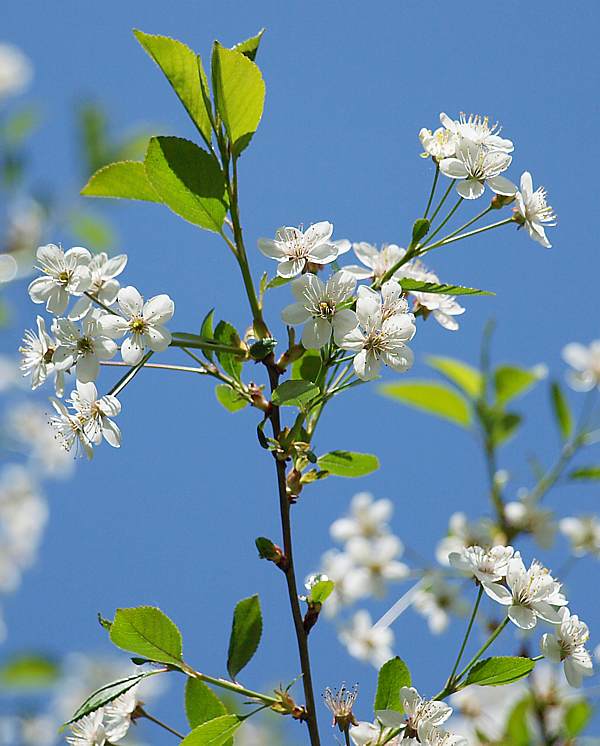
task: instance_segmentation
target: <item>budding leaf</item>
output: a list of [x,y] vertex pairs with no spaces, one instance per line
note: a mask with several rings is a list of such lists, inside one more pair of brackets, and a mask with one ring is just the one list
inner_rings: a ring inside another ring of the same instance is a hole
[[[210,340],[214,340],[214,331],[213,327],[214,315],[214,308],[207,313],[202,322],[200,330],[200,336],[206,339]],[[213,358],[212,352],[203,349],[203,355],[211,362]]]
[[134,34],[141,45],[162,71],[205,141],[210,145],[212,132],[210,117],[206,102],[207,98],[208,84],[201,60],[195,52],[182,42],[165,36],[147,34],[138,30],[134,30]]
[[273,542],[269,539],[265,537],[259,537],[255,540],[255,544],[258,551],[259,557],[262,559],[272,560],[277,555],[277,551]]
[[[214,339],[221,344],[232,347],[240,347],[240,337],[237,331],[232,325],[225,321],[220,321],[214,331]],[[218,351],[217,357],[224,371],[238,381],[241,379],[242,365],[240,356],[228,352]]]
[[569,478],[576,480],[600,480],[600,467],[592,466],[587,466],[585,467],[581,467],[574,470],[569,473]]
[[371,473],[379,468],[379,461],[377,457],[373,455],[347,451],[337,450],[323,455],[317,459],[317,464],[320,469],[328,472],[333,475],[343,477],[360,477]]
[[150,660],[178,666],[182,663],[182,637],[177,627],[159,608],[147,606],[117,609],[110,633],[110,639],[118,647],[124,650],[135,653]]
[[139,161],[120,161],[105,166],[94,173],[81,191],[81,195],[99,197],[128,199],[162,203],[162,199],[156,191],[149,180],[143,162]]
[[447,284],[434,283],[419,281],[408,278],[401,278],[400,283],[404,291],[418,291],[430,293],[436,293],[454,295],[496,295],[492,292],[463,286]]
[[421,219],[417,219],[413,225],[412,234],[412,240],[411,242],[413,246],[420,242],[425,236],[429,231],[430,225],[430,221],[426,219],[422,218]]
[[522,421],[522,418],[518,413],[492,413],[491,428],[491,436],[493,444],[497,446],[501,445],[510,439],[516,432]]
[[249,351],[252,358],[258,361],[262,360],[268,356],[273,351],[277,344],[277,340],[270,338],[267,338],[258,340],[251,345]]
[[232,413],[239,411],[247,406],[249,402],[230,386],[226,384],[218,384],[215,389],[215,395],[220,404],[228,411]]
[[541,368],[535,367],[529,370],[515,366],[505,365],[497,368],[494,372],[494,385],[496,393],[496,400],[499,405],[503,406],[511,400],[524,393],[542,378],[544,377],[546,371]]
[[320,580],[311,587],[308,602],[323,604],[331,594],[335,587],[335,583],[330,580]]
[[213,88],[216,107],[222,119],[231,143],[233,155],[239,155],[248,144],[260,121],[263,110],[265,94],[265,85],[259,68],[243,52],[230,50],[217,43],[213,46],[212,64]]
[[446,419],[464,428],[469,428],[471,421],[471,411],[468,401],[460,394],[448,386],[437,382],[421,381],[411,381],[379,385],[379,390],[383,395],[397,401],[441,418]]
[[181,746],[225,746],[244,720],[236,715],[224,715],[208,721],[197,727],[180,742]]
[[223,703],[212,690],[205,683],[198,679],[188,678],[185,689],[185,710],[188,721],[191,728],[195,728],[204,723],[213,719],[227,714],[227,709]]
[[205,229],[219,233],[222,227],[227,208],[225,181],[218,159],[190,141],[175,137],[155,137],[150,140],[144,163],[148,179],[164,203],[174,212],[186,220]]
[[50,686],[59,676],[60,672],[58,664],[49,658],[33,654],[25,654],[10,658],[0,669],[0,686],[5,687],[24,689],[33,689]]
[[567,440],[571,435],[573,431],[573,419],[571,411],[562,389],[556,381],[551,384],[551,399],[555,418],[557,422],[563,440]]
[[148,671],[125,678],[116,681],[105,685],[98,689],[89,696],[77,710],[67,724],[72,723],[110,703],[118,697],[131,689],[144,679],[161,672],[155,671]]
[[381,668],[378,675],[378,680],[374,706],[374,711],[383,710],[393,710],[400,713],[404,712],[400,697],[400,688],[411,686],[411,676],[408,668],[402,659],[395,657],[386,662]]
[[233,621],[229,644],[227,667],[228,672],[233,680],[252,658],[258,647],[262,633],[262,616],[258,594],[238,602],[234,611]]
[[476,399],[481,395],[483,388],[483,378],[480,371],[461,361],[451,358],[445,357],[429,356],[426,360],[427,364],[438,371],[458,387],[471,398]]
[[319,395],[320,391],[316,385],[310,381],[296,380],[288,380],[283,383],[274,390],[272,396],[272,402],[278,406],[295,406],[302,407]]
[[499,686],[512,683],[528,675],[535,668],[535,663],[530,658],[518,657],[498,656],[500,657],[493,657],[480,661],[469,670],[464,686],[475,684],[482,686]]
[[265,32],[265,28],[262,28],[258,33],[258,34],[244,41],[237,44],[233,47],[233,51],[240,52],[246,56],[251,60],[254,61],[256,57],[260,43]]

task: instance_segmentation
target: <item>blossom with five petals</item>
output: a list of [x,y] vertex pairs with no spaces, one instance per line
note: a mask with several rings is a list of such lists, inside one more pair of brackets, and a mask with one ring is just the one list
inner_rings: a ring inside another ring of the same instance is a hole
[[95,380],[98,375],[101,361],[108,360],[114,356],[117,350],[117,344],[105,334],[101,324],[102,312],[96,311],[82,321],[82,328],[68,319],[63,318],[56,319],[53,328],[57,342],[57,346],[53,353],[52,362],[58,370],[67,370],[75,366],[77,380],[86,383]]
[[[88,294],[93,296],[103,305],[110,306],[115,302],[120,286],[119,281],[115,279],[125,268],[128,258],[125,254],[118,255],[109,259],[105,252],[101,252],[93,256],[88,266],[91,274],[91,283],[87,291]],[[87,295],[83,295],[74,305],[67,317],[74,321],[79,320],[89,313],[93,305],[93,300]]]
[[55,373],[55,387],[57,396],[62,396],[64,391],[64,372],[56,368],[53,362],[53,358],[57,343],[46,330],[45,321],[42,317],[37,315],[37,334],[31,330],[26,330],[22,346],[18,349],[22,356],[20,368],[24,376],[31,376],[31,388],[35,389],[42,385],[51,373]]
[[469,140],[463,140],[457,147],[455,157],[443,159],[440,163],[440,171],[450,178],[458,180],[456,188],[459,195],[465,199],[477,199],[483,195],[486,183],[495,194],[506,196],[515,196],[518,188],[509,180],[501,174],[509,167],[512,160],[511,156],[501,151],[490,151],[482,145],[478,145]]
[[547,204],[547,195],[543,186],[534,191],[531,174],[527,171],[522,174],[520,182],[520,190],[516,194],[516,205],[514,212],[516,222],[525,226],[531,238],[546,248],[550,249],[551,245],[546,236],[545,226],[552,227],[556,225],[556,217],[551,206]]
[[327,264],[335,260],[340,252],[340,247],[330,240],[333,232],[333,225],[326,220],[312,225],[305,231],[292,227],[283,227],[277,230],[274,239],[262,238],[258,239],[258,248],[266,256],[278,262],[277,272],[279,276],[287,278],[293,277],[301,273],[308,262],[320,265]]
[[570,343],[563,348],[562,356],[566,363],[574,369],[568,373],[568,381],[571,387],[577,391],[589,391],[596,387],[600,387],[600,340],[593,340],[588,347],[579,343]]
[[511,153],[514,149],[512,141],[499,136],[500,128],[499,123],[491,124],[489,117],[485,116],[461,113],[458,120],[453,120],[443,111],[440,115],[440,121],[444,128],[461,140],[465,139],[477,145],[482,145],[490,150]]
[[500,581],[507,573],[509,563],[514,553],[513,547],[499,545],[486,549],[476,545],[463,548],[461,552],[450,554],[448,558],[451,566],[458,570],[474,577],[482,584]]
[[121,403],[114,395],[106,395],[99,398],[94,382],[83,383],[77,380],[76,389],[72,393],[69,401],[78,419],[84,423],[84,431],[90,443],[96,445],[100,443],[103,437],[109,445],[115,448],[121,447],[121,433],[119,428],[110,418],[118,415],[121,410]]
[[589,638],[588,626],[575,615],[570,615],[569,610],[564,607],[561,611],[561,622],[553,634],[547,633],[543,635],[541,642],[541,648],[545,657],[551,661],[556,663],[563,662],[564,670],[568,683],[573,687],[580,688],[582,683],[582,678],[593,674],[593,666],[591,656],[584,646]]
[[31,281],[28,289],[31,300],[35,303],[45,303],[49,312],[59,314],[64,312],[67,307],[70,296],[81,296],[90,286],[92,280],[89,264],[91,260],[91,253],[83,247],[74,247],[65,252],[53,243],[38,248],[36,256],[39,262],[39,269],[45,274]]

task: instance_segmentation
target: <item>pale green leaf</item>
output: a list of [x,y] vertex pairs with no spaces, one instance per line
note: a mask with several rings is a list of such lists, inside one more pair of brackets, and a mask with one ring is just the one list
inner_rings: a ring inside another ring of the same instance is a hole
[[331,594],[335,587],[335,583],[330,580],[320,580],[311,587],[309,597],[309,602],[323,604]]
[[361,477],[371,473],[379,468],[379,460],[375,455],[352,452],[348,451],[336,450],[319,457],[316,463],[320,469],[336,476],[347,477]]
[[121,161],[107,165],[96,172],[82,189],[81,194],[85,196],[138,200],[162,203],[161,199],[148,179],[143,162],[135,161]]
[[564,723],[566,734],[568,738],[574,738],[581,734],[591,720],[594,710],[591,704],[584,699],[582,699],[569,704],[564,715]]
[[477,369],[459,360],[447,357],[430,356],[426,358],[427,364],[438,371],[466,393],[471,398],[476,399],[481,395],[483,388],[483,376]]
[[528,695],[514,706],[509,715],[506,725],[505,739],[502,743],[502,746],[532,746],[531,736],[529,730],[529,716],[532,705],[532,698]]
[[260,71],[256,64],[241,52],[228,49],[215,42],[213,50],[212,65],[214,95],[216,107],[221,117],[230,140],[234,155],[238,155],[248,144],[260,121],[263,110],[265,94],[265,85]]
[[145,168],[148,179],[164,203],[174,212],[190,222],[208,230],[220,233],[227,208],[227,204],[224,175],[217,159],[190,141],[174,137],[157,137],[150,140],[145,160]]
[[56,662],[47,657],[35,654],[23,654],[9,658],[0,669],[0,686],[8,688],[31,689],[47,686],[55,682],[61,672]]
[[226,384],[218,384],[215,389],[215,395],[220,404],[228,411],[232,413],[239,411],[247,406],[249,402],[230,386]]
[[396,657],[389,660],[380,668],[378,676],[377,689],[374,704],[374,710],[393,710],[400,713],[404,712],[400,697],[400,688],[411,686],[411,675],[409,669],[401,658]]
[[522,422],[522,418],[519,414],[510,412],[506,413],[501,412],[499,413],[494,413],[494,418],[492,422],[491,433],[491,438],[494,445],[498,446],[503,444],[513,437]]
[[464,684],[466,686],[473,684],[484,686],[498,686],[512,683],[526,676],[532,671],[535,666],[534,661],[528,658],[520,657],[499,656],[485,659],[478,662],[469,670],[467,678]]
[[556,381],[551,384],[551,399],[554,415],[561,435],[563,440],[567,440],[573,432],[574,424],[572,414],[568,403],[561,387]]
[[262,28],[256,35],[237,44],[232,48],[234,51],[241,52],[251,60],[254,61],[256,57],[260,43],[265,32],[265,28]]
[[585,467],[580,467],[574,470],[569,473],[569,477],[574,480],[600,480],[600,466],[583,466]]
[[171,664],[178,666],[182,663],[182,640],[181,635],[177,627],[159,608],[147,606],[117,609],[110,631],[110,639],[118,647],[124,650],[135,653],[150,660]]
[[497,367],[494,373],[494,383],[496,394],[496,400],[499,405],[503,406],[513,399],[524,393],[545,376],[545,369],[542,365],[529,369],[524,369],[517,366],[505,365]]
[[206,76],[203,70],[201,61],[194,51],[181,42],[168,37],[148,34],[138,30],[134,30],[134,34],[141,45],[163,72],[205,141],[210,145],[212,133],[211,121],[201,83],[201,75],[206,92]]
[[463,286],[419,281],[409,278],[400,278],[399,281],[404,291],[416,291],[430,293],[434,293],[454,295],[496,295],[492,292]]
[[201,680],[192,678],[188,678],[185,689],[185,708],[187,719],[191,728],[195,728],[200,725],[213,719],[227,714],[227,709],[223,703],[212,690]]
[[448,420],[467,429],[471,422],[471,411],[468,401],[459,393],[445,384],[435,382],[410,380],[406,382],[400,382],[380,385],[378,390],[386,396],[394,400],[431,414]]
[[227,670],[233,680],[252,658],[258,647],[262,633],[262,615],[258,596],[254,595],[239,602],[235,608],[229,645],[227,664]]
[[197,727],[180,742],[181,746],[225,746],[242,723],[244,721],[236,715],[224,715],[208,721]]
[[288,380],[281,384],[273,391],[272,398],[272,402],[278,406],[295,406],[302,407],[320,394],[319,389],[315,384],[309,381],[299,380]]

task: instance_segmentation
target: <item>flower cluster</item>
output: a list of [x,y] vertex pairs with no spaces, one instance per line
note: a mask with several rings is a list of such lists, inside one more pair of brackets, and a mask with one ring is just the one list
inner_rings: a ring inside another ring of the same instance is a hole
[[[84,247],[74,247],[66,251],[53,244],[40,247],[37,252],[38,267],[42,274],[29,284],[29,294],[34,303],[45,304],[46,310],[55,315],[49,330],[43,317],[37,316],[37,329],[26,331],[20,351],[22,356],[21,369],[24,375],[30,377],[32,388],[39,388],[50,376],[54,377],[56,395],[60,398],[64,395],[65,374],[75,373],[76,387],[65,404],[57,399],[51,399],[57,414],[51,421],[64,448],[68,451],[80,447],[91,459],[94,446],[104,440],[114,447],[120,447],[120,431],[110,418],[119,414],[121,405],[114,395],[99,396],[95,384],[102,363],[112,359],[120,348],[115,340],[125,337],[120,346],[123,363],[134,366],[141,361],[147,348],[153,352],[165,351],[171,341],[171,335],[164,325],[173,317],[175,303],[166,295],[158,295],[145,302],[135,287],[121,287],[117,279],[127,264],[126,254],[110,258],[103,252],[93,256]],[[77,299],[67,314],[70,298]]]
[[456,190],[462,199],[473,200],[483,196],[486,184],[505,204],[515,200],[514,219],[517,224],[525,227],[531,238],[547,248],[551,246],[545,234],[545,226],[555,226],[556,217],[552,209],[547,203],[547,195],[543,187],[534,190],[531,174],[526,171],[522,174],[519,188],[502,174],[511,166],[514,147],[511,141],[500,136],[500,127],[487,117],[461,114],[458,120],[454,120],[444,113],[440,113],[441,127],[434,132],[423,127],[419,133],[419,138],[424,149],[423,155],[434,159],[440,172],[449,178],[457,181]]
[[526,567],[519,553],[514,551],[512,547],[499,545],[489,548],[475,546],[464,548],[461,552],[450,554],[449,561],[456,569],[475,579],[489,597],[506,608],[508,619],[521,629],[532,630],[540,619],[554,626],[555,632],[544,634],[541,645],[543,654],[552,661],[563,662],[566,678],[572,686],[579,687],[583,677],[593,674],[591,656],[584,647],[589,637],[588,627],[567,609],[567,601],[560,583],[553,577],[549,570],[536,560]]

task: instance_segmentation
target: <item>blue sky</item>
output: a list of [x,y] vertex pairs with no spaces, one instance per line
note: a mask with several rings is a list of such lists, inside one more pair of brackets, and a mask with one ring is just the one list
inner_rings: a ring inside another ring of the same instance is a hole
[[[34,177],[64,192],[82,186],[75,164],[71,109],[80,96],[90,93],[104,103],[118,132],[151,121],[157,133],[194,137],[192,126],[163,78],[132,37],[131,28],[178,37],[207,57],[214,37],[229,45],[267,27],[259,58],[268,88],[263,122],[241,165],[241,206],[248,246],[280,225],[332,220],[337,238],[406,244],[412,222],[422,212],[430,184],[431,164],[420,159],[417,133],[422,126],[435,127],[439,111],[489,113],[516,144],[511,177],[526,169],[547,188],[560,220],[548,252],[511,228],[437,253],[431,263],[445,281],[492,289],[496,296],[466,300],[459,333],[445,332],[431,320],[420,327],[413,344],[418,360],[413,375],[427,375],[422,359],[428,353],[453,355],[475,363],[485,320],[495,318],[494,358],[499,362],[548,363],[554,375],[562,375],[561,348],[572,339],[587,342],[598,336],[596,192],[593,182],[600,160],[597,137],[599,71],[596,38],[600,9],[591,2],[571,11],[559,1],[492,4],[465,1],[458,7],[412,1],[363,3],[271,2],[170,3],[106,0],[102,5],[65,0],[51,11],[29,0],[2,10],[2,38],[20,45],[34,61],[36,76],[31,96],[41,103],[45,123],[34,138]],[[53,651],[109,648],[95,620],[97,610],[109,616],[118,605],[158,604],[180,624],[190,660],[205,672],[223,673],[231,611],[238,599],[259,592],[266,612],[263,646],[244,678],[256,687],[293,679],[297,671],[282,579],[255,556],[255,536],[279,537],[271,461],[254,440],[255,412],[228,415],[217,405],[209,382],[148,371],[123,393],[122,450],[101,449],[92,463],[80,463],[75,480],[51,487],[51,519],[40,561],[5,608],[10,634],[6,651],[43,647]],[[325,417],[316,445],[320,453],[338,447],[379,454],[383,468],[359,481],[327,480],[307,491],[294,510],[299,575],[316,569],[321,553],[330,546],[328,527],[360,488],[396,503],[395,530],[407,544],[430,558],[451,513],[460,508],[475,516],[486,511],[485,469],[472,439],[451,426],[389,404],[370,385],[336,400]],[[148,295],[167,291],[177,302],[175,329],[195,331],[208,308],[242,328],[249,321],[237,270],[218,238],[186,224],[159,206],[125,203],[102,206],[120,232],[119,247],[130,256],[126,279]],[[416,672],[416,684],[426,692],[440,688],[438,661],[447,669],[460,625],[441,638],[429,638],[419,617],[407,614],[396,627],[397,651]],[[529,483],[526,456],[534,449],[548,463],[559,446],[547,411],[547,390],[542,386],[528,397],[525,436],[505,448],[504,457],[517,486]],[[361,682],[361,714],[368,716],[375,671],[348,658],[326,622],[312,636],[317,689],[344,680]],[[569,580],[573,604],[594,626],[600,607],[582,579],[597,567],[585,559]],[[568,487],[549,498],[559,512],[576,503],[579,512],[594,511],[597,489]],[[30,325],[36,311],[20,286],[11,292],[18,329]],[[289,300],[288,289],[280,289],[267,303],[271,319]],[[175,693],[164,709],[165,718],[182,723]],[[274,266],[252,249],[254,276]],[[20,333],[16,330],[1,346],[15,349]]]

